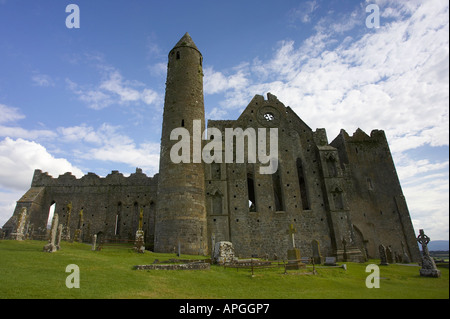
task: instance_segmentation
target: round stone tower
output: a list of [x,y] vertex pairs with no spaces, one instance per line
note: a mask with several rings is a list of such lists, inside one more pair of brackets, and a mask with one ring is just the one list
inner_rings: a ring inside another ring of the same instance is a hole
[[[196,159],[193,150],[193,144],[202,147],[202,142],[198,135],[194,134],[194,125],[197,133],[204,131],[205,121],[203,86],[202,55],[187,32],[169,53],[161,142],[160,163],[158,182],[158,194],[155,227],[155,243],[154,251],[159,252],[177,252],[179,248],[182,254],[207,254],[207,226],[205,200],[205,187],[204,166],[201,160]],[[174,140],[170,139],[171,133],[177,128],[189,134],[189,161],[178,162],[171,159],[171,150],[174,145],[180,142],[181,136],[176,135]]]

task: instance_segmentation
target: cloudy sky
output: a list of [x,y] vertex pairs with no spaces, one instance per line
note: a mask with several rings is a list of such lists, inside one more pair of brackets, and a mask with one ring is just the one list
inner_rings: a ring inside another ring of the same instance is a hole
[[[416,231],[421,227],[433,239],[449,239],[449,4],[447,0],[403,1],[376,0],[364,1],[232,0],[224,1],[74,0],[0,0],[0,227],[12,214],[16,202],[29,188],[34,169],[39,168],[55,177],[68,171],[79,177],[91,171],[103,177],[115,169],[127,175],[140,166],[148,176],[158,172],[161,126],[168,52],[187,31],[203,54],[205,106],[208,119],[236,119],[255,94],[274,93],[285,105],[289,105],[311,128],[326,128],[329,140],[333,140],[343,127],[350,135],[359,127],[369,134],[372,129],[383,129],[386,133]],[[66,28],[66,6],[75,2],[80,8],[80,28]],[[379,28],[374,27],[373,11],[367,8],[375,3],[379,10]]]

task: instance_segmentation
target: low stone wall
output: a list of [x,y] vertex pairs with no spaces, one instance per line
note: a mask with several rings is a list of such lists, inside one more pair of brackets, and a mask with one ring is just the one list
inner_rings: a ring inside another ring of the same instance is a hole
[[210,264],[208,263],[189,263],[185,264],[159,264],[143,265],[139,265],[133,267],[137,270],[209,270],[210,268]]

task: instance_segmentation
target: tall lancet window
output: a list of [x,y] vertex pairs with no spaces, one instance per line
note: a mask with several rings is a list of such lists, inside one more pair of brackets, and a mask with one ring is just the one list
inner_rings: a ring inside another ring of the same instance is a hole
[[275,207],[276,211],[284,211],[284,206],[282,192],[282,187],[280,173],[280,167],[278,167],[278,169],[276,173],[272,174],[273,189],[274,193]]
[[298,178],[300,190],[300,193],[302,205],[303,210],[309,210],[311,209],[309,201],[307,187],[305,179],[303,166],[300,158],[298,158],[296,162]]

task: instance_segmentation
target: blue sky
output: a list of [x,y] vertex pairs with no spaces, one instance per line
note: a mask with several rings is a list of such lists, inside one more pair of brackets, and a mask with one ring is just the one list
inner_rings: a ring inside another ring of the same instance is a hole
[[[124,1],[0,0],[0,226],[11,216],[16,202],[29,187],[34,169],[39,168],[55,177],[69,170],[79,177],[91,171],[105,177],[112,169],[129,175],[139,166],[150,176],[158,171],[160,137],[168,52],[187,31],[203,54],[205,104],[207,119],[236,119],[254,95],[270,92],[292,108],[313,129],[326,128],[330,143],[342,127],[351,135],[359,127],[369,134],[372,129],[385,129],[416,231],[421,227],[433,239],[448,239],[449,219],[448,173],[449,157],[449,3],[443,0],[409,1],[378,0],[374,1],[268,1],[176,1]],[[80,9],[80,29],[66,28],[66,5],[76,3]],[[380,10],[380,28],[366,27],[366,6],[376,3]]]

